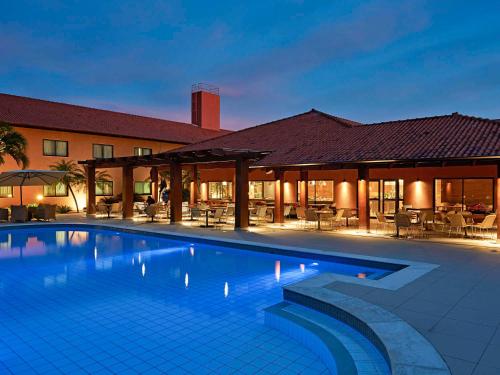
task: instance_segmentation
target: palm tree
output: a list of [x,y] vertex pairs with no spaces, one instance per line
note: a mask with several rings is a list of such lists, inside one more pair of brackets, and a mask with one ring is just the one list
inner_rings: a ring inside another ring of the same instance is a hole
[[[60,181],[66,185],[74,200],[77,212],[79,212],[78,204],[73,188],[77,190],[86,185],[87,177],[86,170],[80,167],[72,160],[67,160],[61,159],[60,161],[50,166],[51,171],[52,170],[62,171],[66,172],[65,176]],[[108,180],[112,177],[105,171],[96,171],[96,181],[104,180]]]
[[5,160],[4,158],[6,154],[7,155],[13,158],[20,167],[21,165],[23,169],[28,166],[29,161],[26,153],[27,141],[25,137],[14,129],[11,125],[0,121],[0,164],[4,164]]

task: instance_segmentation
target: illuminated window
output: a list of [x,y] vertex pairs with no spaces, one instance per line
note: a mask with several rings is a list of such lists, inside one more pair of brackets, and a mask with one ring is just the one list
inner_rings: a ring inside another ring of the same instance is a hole
[[435,179],[435,207],[437,210],[450,211],[450,210],[459,211],[466,210],[481,213],[492,212],[493,208],[494,180],[490,178],[481,178],[459,179]]
[[59,183],[52,185],[44,185],[43,189],[43,193],[44,197],[63,197],[68,196],[68,192],[67,185],[59,182]]
[[232,200],[232,182],[223,181],[221,182],[208,182],[208,200]]
[[46,156],[56,156],[67,157],[68,155],[68,142],[66,141],[52,140],[44,139],[43,142],[43,155]]
[[249,181],[249,199],[275,200],[275,181]]
[[[316,203],[329,203],[334,202],[334,180],[309,180],[308,183],[308,202],[313,204]],[[298,181],[297,188],[297,201],[300,201],[300,181]]]
[[111,181],[106,181],[102,180],[100,181],[96,181],[96,190],[95,192],[96,196],[109,196],[113,195],[113,182]]
[[143,195],[150,195],[151,193],[151,182],[147,181],[136,181],[134,184],[134,191],[136,194]]
[[9,198],[13,196],[13,190],[12,186],[0,186],[0,198]]
[[93,144],[93,157],[97,159],[109,158],[113,158],[113,146],[111,145],[97,144]]
[[134,148],[134,155],[137,156],[143,156],[150,155],[152,154],[152,150],[151,148],[135,147]]

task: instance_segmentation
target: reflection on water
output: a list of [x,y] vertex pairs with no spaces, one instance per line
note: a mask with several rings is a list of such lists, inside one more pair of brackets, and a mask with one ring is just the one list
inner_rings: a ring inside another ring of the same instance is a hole
[[[189,359],[202,348],[203,354],[219,352],[230,336],[236,349],[256,347],[277,338],[281,345],[288,345],[287,351],[296,361],[309,355],[300,345],[263,326],[263,309],[282,300],[282,286],[325,272],[370,278],[386,273],[385,270],[323,261],[319,264],[311,259],[297,258],[201,244],[196,245],[174,240],[101,230],[67,230],[31,227],[7,232],[0,231],[0,323],[0,374],[2,361],[24,355],[29,359],[39,355],[50,357],[54,350],[46,342],[60,342],[61,327],[67,327],[72,336],[71,345],[74,350],[65,351],[65,346],[61,345],[62,358],[82,353],[88,357],[95,352],[105,352],[111,348],[124,358],[136,348],[138,341],[146,347],[165,349],[163,356],[187,348],[177,356]],[[123,332],[134,331],[130,341],[124,340]],[[228,358],[222,355],[219,360],[225,365],[231,364]],[[18,340],[25,332],[30,344]],[[15,347],[16,353],[3,354]],[[260,350],[263,357],[267,355],[265,350]],[[314,363],[314,356],[307,360]],[[76,357],[70,361],[79,362]]]

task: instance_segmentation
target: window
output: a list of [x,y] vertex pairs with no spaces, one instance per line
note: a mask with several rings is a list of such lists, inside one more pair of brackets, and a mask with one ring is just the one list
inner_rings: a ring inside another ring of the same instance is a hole
[[[327,203],[334,202],[334,180],[309,180],[308,183],[308,202],[313,204],[318,203]],[[297,188],[297,201],[300,201],[300,181],[298,181]]]
[[136,194],[143,195],[150,195],[151,193],[151,183],[148,181],[136,181],[134,185],[134,191]]
[[137,156],[141,156],[150,155],[152,154],[152,150],[151,148],[135,147],[134,148],[134,155]]
[[435,179],[435,209],[443,211],[448,211],[452,210],[457,211],[467,210],[477,213],[485,213],[493,211],[494,203],[493,199],[494,185],[494,180],[490,178],[480,178],[462,179]]
[[96,188],[95,192],[96,196],[109,196],[113,195],[113,181],[106,181],[102,180],[100,181],[96,181]]
[[253,199],[274,200],[275,198],[275,181],[249,181],[249,199]]
[[68,141],[50,140],[44,139],[43,142],[43,155],[46,156],[58,156],[67,157],[68,155]]
[[12,186],[0,186],[0,198],[9,198],[13,196],[13,190]]
[[109,158],[113,158],[113,145],[95,144],[93,146],[93,157],[97,159]]
[[232,200],[232,182],[223,181],[221,182],[208,182],[208,200]]
[[372,217],[376,217],[376,212],[381,210],[380,209],[380,182],[376,180],[376,181],[369,180],[369,196],[370,212],[370,216]]
[[63,197],[68,196],[68,192],[67,185],[66,185],[62,183],[56,183],[58,184],[50,185],[44,185],[43,190],[43,195],[46,197]]
[[383,212],[389,214],[393,214],[399,211],[403,206],[404,196],[404,180],[401,179],[397,180],[382,180],[382,204]]

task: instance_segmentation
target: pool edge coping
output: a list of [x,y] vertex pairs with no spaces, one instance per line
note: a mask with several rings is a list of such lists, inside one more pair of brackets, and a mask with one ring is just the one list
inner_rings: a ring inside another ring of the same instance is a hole
[[449,368],[441,355],[433,345],[420,333],[403,319],[377,305],[365,301],[359,298],[351,296],[316,285],[315,280],[318,276],[292,284],[283,287],[283,300],[300,304],[326,314],[349,325],[360,332],[372,342],[380,351],[385,358],[391,369],[391,374],[396,375],[418,374],[423,373],[435,375],[451,375]]
[[[12,224],[4,227],[0,227],[0,231],[12,229],[20,229],[34,227],[54,227],[77,226],[97,229],[120,230],[130,233],[144,233],[176,239],[191,240],[209,244],[226,246],[234,244],[241,245],[252,248],[256,251],[271,250],[276,249],[289,256],[300,256],[300,254],[315,255],[334,258],[354,259],[362,262],[381,263],[389,265],[401,266],[402,268],[378,279],[359,278],[352,276],[328,273],[322,274],[330,283],[336,281],[389,290],[396,290],[416,280],[440,266],[436,264],[404,260],[395,258],[390,258],[339,252],[338,251],[280,245],[263,242],[259,242],[229,238],[224,238],[185,233],[181,233],[164,230],[159,231],[155,228],[139,228],[135,226],[117,224],[69,222],[65,223],[51,222],[39,222],[41,223],[19,224]],[[265,251],[270,254],[274,251]]]

